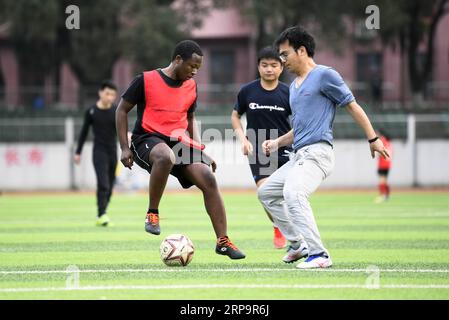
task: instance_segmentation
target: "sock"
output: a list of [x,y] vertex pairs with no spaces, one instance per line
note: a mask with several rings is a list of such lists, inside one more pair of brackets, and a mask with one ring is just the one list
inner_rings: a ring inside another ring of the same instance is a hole
[[379,191],[381,195],[386,195],[386,188],[387,188],[386,184],[382,183],[383,184],[379,184]]
[[222,244],[228,241],[229,240],[228,236],[225,236],[217,238],[217,242],[218,244]]
[[147,213],[149,213],[147,214],[151,213],[159,215],[159,213],[158,209],[150,209],[152,208],[148,209]]
[[387,183],[385,186],[385,196],[388,198],[390,195],[390,187]]

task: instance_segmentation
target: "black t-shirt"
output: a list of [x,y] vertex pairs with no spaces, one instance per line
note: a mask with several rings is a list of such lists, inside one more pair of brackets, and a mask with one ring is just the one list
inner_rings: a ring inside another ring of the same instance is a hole
[[[266,140],[273,139],[288,133],[291,129],[290,119],[291,111],[289,101],[289,86],[281,82],[274,90],[269,91],[263,88],[259,78],[242,87],[238,94],[237,101],[234,108],[240,116],[246,113],[247,123],[247,136],[255,149],[256,154],[262,153],[261,143]],[[285,149],[291,151],[291,147],[279,148],[278,155],[283,157]],[[270,130],[275,130],[277,134],[270,137]],[[265,129],[265,135],[261,130]]]
[[[127,90],[123,93],[121,97],[128,102],[132,104],[137,105],[137,119],[134,128],[133,133],[138,135],[146,133],[141,124],[146,103],[145,99],[144,82],[144,77],[143,72],[134,78]],[[158,68],[158,72],[166,84],[171,87],[176,88],[182,86],[183,82],[179,80],[175,80],[171,78],[166,75]],[[197,101],[196,99],[188,111],[189,114],[195,112],[197,105]]]
[[116,105],[112,105],[109,109],[100,109],[97,105],[93,105],[85,111],[84,122],[80,134],[76,151],[77,154],[81,154],[83,146],[88,134],[91,125],[93,129],[94,139],[94,148],[101,148],[115,152],[117,145],[117,140],[115,119],[115,115],[117,107]]

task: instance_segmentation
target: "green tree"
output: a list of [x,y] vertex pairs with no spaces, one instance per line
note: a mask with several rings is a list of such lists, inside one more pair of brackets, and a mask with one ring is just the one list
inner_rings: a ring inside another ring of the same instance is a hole
[[[175,43],[188,35],[189,27],[200,24],[199,16],[204,10],[200,0],[190,1],[179,1],[183,6],[175,10],[173,0],[130,0],[126,1],[114,0],[0,0],[0,25],[8,27],[10,41],[19,60],[21,84],[43,87],[46,77],[51,76],[57,84],[61,64],[65,62],[69,64],[81,83],[81,87],[97,85],[101,80],[111,77],[114,64],[122,56],[128,57],[140,68],[153,68],[167,62]],[[65,23],[68,16],[64,11],[68,5],[77,5],[80,10],[80,30],[67,30]]]
[[[60,33],[65,60],[69,63],[81,83],[88,86],[96,86],[102,80],[111,76],[113,66],[123,52],[120,44],[118,35],[120,30],[119,17],[123,1],[117,0],[98,0],[94,1],[86,0],[79,0],[77,1],[69,0],[64,2],[62,9],[71,4],[77,5],[80,10],[80,16],[81,24],[79,30],[70,30],[63,28]],[[62,16],[65,25],[66,14]]]
[[169,63],[174,45],[179,41],[189,36],[192,29],[201,25],[201,18],[210,7],[201,0],[183,0],[175,2],[174,0],[130,0],[125,6],[121,16],[122,25],[121,38],[124,54],[136,63],[136,70],[149,69],[155,68]]
[[286,0],[282,1],[270,0],[214,0],[214,7],[219,8],[232,6],[236,7],[257,27],[256,42],[257,49],[272,44],[281,31],[291,26],[299,24],[314,26],[313,32],[326,42],[331,43],[333,48],[338,52],[341,47],[341,36],[347,34],[347,25],[341,17],[348,12],[348,0],[335,1],[321,0],[310,1],[308,0]]
[[[0,18],[4,26],[5,24],[9,33],[9,41],[15,50],[20,68],[19,75],[22,85],[27,86],[43,86],[46,75],[54,74],[56,69],[54,63],[56,56],[55,44],[56,44],[58,20],[57,15],[59,7],[57,1],[48,1],[44,7],[42,1],[36,0],[23,1],[5,0],[0,0],[0,7],[2,7]],[[25,103],[30,101],[37,94],[41,96],[42,92],[25,92],[24,97]]]
[[[386,21],[398,19],[396,23],[389,23],[387,28],[381,27],[380,32],[381,36],[385,43],[390,44],[399,42],[400,49],[403,57],[406,56],[410,83],[410,88],[414,96],[415,101],[419,102],[422,98],[427,84],[431,81],[434,67],[435,43],[435,36],[437,27],[443,16],[449,12],[447,6],[448,0],[403,0],[395,2],[394,9],[389,11],[390,15]],[[391,3],[384,0],[379,2],[380,8],[387,8]],[[420,50],[420,44],[424,44],[424,51]]]
[[[281,31],[290,26],[301,24],[310,26],[315,34],[338,53],[342,45],[351,45],[351,41],[357,41],[350,32],[355,22],[366,19],[365,9],[369,5],[377,5],[380,9],[381,28],[377,32],[377,39],[381,39],[386,46],[399,47],[401,54],[407,61],[410,88],[416,100],[421,100],[427,84],[432,80],[432,74],[434,66],[435,36],[436,30],[441,19],[448,11],[448,0],[356,0],[331,1],[321,0],[312,1],[302,0],[285,0],[281,2],[274,0],[215,0],[213,4],[217,7],[235,6],[240,9],[242,13],[249,17],[257,28],[257,48],[271,43]],[[420,50],[420,44],[424,44],[425,50]]]

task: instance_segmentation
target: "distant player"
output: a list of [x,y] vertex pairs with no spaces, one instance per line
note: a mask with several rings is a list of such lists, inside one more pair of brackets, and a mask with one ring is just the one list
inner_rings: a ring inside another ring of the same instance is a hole
[[[258,69],[260,78],[242,87],[238,95],[236,104],[232,113],[232,124],[236,134],[242,145],[243,155],[248,156],[251,171],[257,187],[261,186],[271,174],[290,160],[285,151],[291,151],[291,146],[283,147],[267,157],[263,151],[261,145],[263,141],[276,138],[270,135],[270,130],[275,130],[277,137],[289,132],[291,128],[289,117],[291,113],[289,102],[289,86],[279,81],[283,68],[279,55],[273,47],[266,47],[259,52],[258,59]],[[286,245],[286,239],[273,222],[274,231],[274,247],[283,249]],[[240,118],[246,113],[247,123],[247,135],[245,135]],[[266,210],[269,220],[273,221],[270,213]]]
[[79,137],[74,159],[75,163],[80,164],[82,149],[87,137],[91,125],[94,133],[93,154],[93,162],[97,180],[97,212],[98,218],[96,224],[98,226],[108,226],[110,223],[110,219],[106,212],[109,203],[112,195],[115,178],[115,174],[117,163],[117,139],[115,123],[115,119],[116,105],[113,104],[117,97],[117,88],[111,81],[106,81],[102,83],[98,93],[99,99],[96,104],[87,109],[85,113],[84,122]]
[[[258,191],[259,199],[272,215],[275,222],[291,244],[287,255],[283,258],[283,262],[292,262],[308,256],[305,261],[297,265],[298,269],[327,268],[331,266],[332,262],[328,252],[322,243],[320,235],[309,200],[310,196],[331,173],[334,166],[333,137],[332,131],[336,108],[345,108],[366,134],[372,157],[378,152],[384,157],[388,157],[388,153],[375,132],[366,114],[356,101],[353,95],[339,74],[332,68],[316,64],[313,59],[315,48],[314,38],[302,27],[290,27],[281,34],[276,41],[280,56],[287,69],[297,75],[290,87],[290,105],[293,114],[292,131],[277,139],[265,141],[262,145],[266,153],[272,153],[280,147],[292,144],[294,152],[291,156],[290,161],[271,175]],[[284,201],[286,206],[288,210],[284,210]]]
[[390,157],[386,159],[380,155],[378,158],[378,172],[379,182],[378,186],[379,190],[379,196],[375,200],[376,203],[381,203],[389,200],[390,194],[390,186],[388,182],[388,178],[389,172],[391,168],[393,153],[393,147],[391,143],[391,139],[389,135],[385,130],[379,129],[378,131],[378,135],[380,139],[383,143],[385,147],[388,152]]
[[[195,113],[197,97],[197,87],[193,78],[201,67],[203,59],[203,54],[198,44],[193,41],[187,40],[177,44],[174,50],[170,65],[165,68],[144,72],[137,76],[123,95],[118,107],[116,116],[117,130],[122,151],[121,160],[125,167],[131,169],[134,161],[150,173],[149,196],[149,205],[145,222],[145,230],[150,233],[160,235],[159,212],[159,204],[166,185],[169,174],[177,177],[182,187],[187,189],[194,185],[198,187],[203,193],[206,210],[210,217],[217,237],[216,254],[226,255],[233,259],[242,259],[246,256],[232,243],[227,234],[227,225],[225,208],[213,173],[216,169],[216,162],[203,152],[204,147],[200,142],[198,129],[195,118]],[[137,117],[130,147],[127,140],[127,115],[137,103]]]

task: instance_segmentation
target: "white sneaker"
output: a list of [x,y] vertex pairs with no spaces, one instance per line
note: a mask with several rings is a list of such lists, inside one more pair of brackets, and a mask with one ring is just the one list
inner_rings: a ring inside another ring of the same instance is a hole
[[311,256],[303,262],[299,263],[296,267],[296,268],[301,269],[309,269],[324,268],[328,268],[332,266],[332,262],[330,257],[327,257],[323,255],[314,255],[312,256]]
[[282,259],[283,262],[288,263],[292,263],[304,257],[308,256],[308,249],[306,243],[302,240],[300,246],[298,249],[294,249],[291,245],[288,247],[287,253]]

